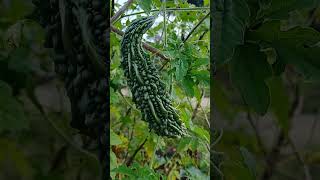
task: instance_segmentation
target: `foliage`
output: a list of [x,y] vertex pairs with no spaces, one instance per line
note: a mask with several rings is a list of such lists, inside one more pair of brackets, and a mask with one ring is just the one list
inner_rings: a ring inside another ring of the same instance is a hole
[[74,129],[70,127],[70,110],[61,81],[55,76],[53,68],[53,61],[50,57],[51,53],[50,49],[44,48],[43,44],[45,40],[44,36],[45,32],[39,24],[27,18],[32,12],[34,7],[30,0],[11,0],[0,2],[0,117],[0,164],[1,168],[0,175],[0,179],[56,179],[56,180],[81,178],[86,179],[99,179],[101,172],[101,166],[95,154],[87,151],[80,145],[88,142]]
[[[159,14],[154,25],[149,30],[144,37],[144,41],[159,49],[165,56],[171,58],[168,62],[149,52],[156,65],[156,68],[161,69],[161,78],[165,83],[174,102],[173,106],[176,107],[182,120],[192,135],[191,137],[183,137],[180,139],[174,139],[157,136],[153,131],[149,131],[147,124],[141,120],[141,115],[132,102],[131,93],[128,89],[123,72],[120,67],[120,47],[119,43],[123,37],[110,33],[111,49],[111,96],[110,100],[111,120],[111,128],[114,140],[110,137],[113,142],[110,150],[111,156],[111,168],[112,176],[116,179],[160,179],[182,179],[187,177],[193,179],[209,179],[209,144],[210,140],[208,122],[209,124],[208,115],[209,106],[203,104],[203,102],[208,101],[209,83],[209,18],[207,18],[200,25],[191,35],[189,39],[185,42],[184,41],[190,31],[199,21],[197,17],[204,17],[207,11],[172,11],[168,10],[166,13],[166,20],[163,19],[163,13]],[[142,9],[147,12],[154,9],[160,9],[163,4],[158,0],[153,0],[146,4],[145,1],[136,1],[128,9],[125,14],[140,12]],[[142,16],[146,16],[146,14],[138,14],[124,17],[114,23],[115,28],[123,30],[135,19]],[[192,8],[195,6],[183,1],[167,1],[166,6],[168,9],[173,8]],[[116,3],[115,6],[117,10],[121,5]],[[129,163],[132,156],[133,162]],[[135,156],[135,151],[138,151]]]
[[[319,17],[319,1],[315,0],[298,1],[294,0],[285,1],[277,0],[263,0],[259,1],[247,0],[230,0],[220,1],[216,0],[214,4],[212,24],[214,34],[212,38],[212,58],[215,63],[217,71],[213,80],[213,90],[211,91],[217,111],[222,115],[229,127],[237,123],[236,127],[226,129],[222,138],[215,147],[226,156],[220,169],[223,173],[225,179],[269,179],[273,177],[280,179],[286,179],[285,175],[279,172],[288,167],[282,167],[278,170],[276,164],[281,161],[282,149],[288,141],[296,141],[288,134],[292,128],[293,119],[303,111],[302,107],[307,102],[301,102],[305,84],[309,83],[318,87],[320,67],[320,62],[318,58],[320,54],[319,37],[319,29],[314,29],[315,23]],[[267,139],[260,135],[268,130],[259,128],[258,124],[267,123],[262,121],[271,118],[279,131],[269,139],[275,137],[274,144],[266,143]],[[299,173],[299,179],[308,174],[308,164],[304,164],[303,152],[298,151],[295,159],[299,164],[301,175]],[[290,145],[290,151],[296,152],[294,145]],[[242,119],[247,120],[246,126],[242,124]]]

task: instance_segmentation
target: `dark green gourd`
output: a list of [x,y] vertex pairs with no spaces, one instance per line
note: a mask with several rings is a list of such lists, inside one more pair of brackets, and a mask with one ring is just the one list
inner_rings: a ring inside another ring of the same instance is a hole
[[155,133],[161,136],[174,137],[179,137],[186,134],[186,129],[175,109],[172,105],[168,92],[166,90],[165,83],[162,82],[160,78],[157,70],[150,58],[149,54],[146,53],[142,47],[142,35],[151,27],[154,22],[155,16],[150,17],[145,17],[135,20],[127,29],[123,37],[121,44],[121,53],[122,57],[121,66],[127,79],[127,83],[132,93],[133,101],[141,112],[143,120],[149,123],[149,128],[155,131]]

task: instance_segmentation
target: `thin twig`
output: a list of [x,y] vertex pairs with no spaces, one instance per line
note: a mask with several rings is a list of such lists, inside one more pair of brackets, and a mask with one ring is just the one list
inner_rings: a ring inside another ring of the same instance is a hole
[[[204,111],[204,108],[201,105],[200,108],[204,114],[204,116],[205,118],[204,118],[206,121],[209,129],[210,128],[210,123],[209,120],[205,111]],[[203,97],[205,97],[205,92],[203,91]],[[207,107],[210,102],[209,100],[207,104]],[[204,90],[204,89],[203,89]],[[203,98],[202,98],[203,99]]]
[[133,154],[128,160],[126,164],[128,166],[130,166],[134,159],[136,155],[142,148],[147,141],[148,137],[146,138],[145,139],[135,151]]
[[195,108],[192,114],[191,120],[195,120],[194,119],[196,116],[198,112],[198,110],[200,107],[201,103],[204,93],[204,89],[201,89],[201,92],[200,99],[197,103]]
[[[156,55],[162,59],[164,60],[169,61],[170,59],[161,53],[161,51],[157,49],[146,43],[143,43],[143,47],[147,50],[154,54],[155,55]],[[111,30],[117,34],[121,36],[125,35],[123,34],[125,33],[113,26],[111,26]]]
[[[166,8],[166,11],[169,11],[167,12],[172,11],[197,11],[206,10],[210,10],[210,7],[197,7],[193,8]],[[131,13],[133,14],[122,15],[119,19],[130,16],[142,14],[146,13],[148,12],[142,11],[141,12]],[[152,9],[154,10],[150,10],[150,12],[157,12],[162,10],[160,9]]]
[[129,148],[131,144],[131,142],[133,138],[134,129],[136,122],[136,118],[133,118],[133,122],[132,129],[129,139],[127,151],[124,159],[127,159],[129,152]]
[[209,18],[210,12],[208,12],[197,24],[193,27],[187,36],[183,41],[184,44],[189,38],[190,38],[192,34],[204,21],[208,16]]
[[134,0],[129,0],[117,11],[119,12],[116,12],[114,16],[110,19],[111,24],[112,23],[120,17],[127,9],[131,4],[133,1]]

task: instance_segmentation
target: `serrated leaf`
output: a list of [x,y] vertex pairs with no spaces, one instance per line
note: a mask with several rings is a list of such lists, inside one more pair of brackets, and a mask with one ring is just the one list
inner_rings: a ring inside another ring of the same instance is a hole
[[253,155],[244,147],[240,147],[240,151],[243,158],[243,162],[245,165],[249,170],[253,178],[251,179],[256,179],[257,176],[256,161]]
[[230,63],[230,75],[233,85],[239,90],[247,105],[251,108],[255,110],[258,114],[262,115],[266,113],[269,106],[270,100],[269,90],[267,84],[266,86],[265,80],[272,75],[271,68],[267,61],[266,57],[264,53],[259,51],[259,46],[251,44],[246,44],[237,48],[234,56]]
[[217,9],[213,9],[213,16],[212,20],[213,36],[213,61],[217,63],[217,65],[224,63],[230,60],[234,53],[234,48],[238,45],[243,44],[244,40],[244,36],[245,30],[249,20],[250,15],[250,11],[248,5],[245,0],[226,0],[223,2],[215,4],[213,6]]
[[286,133],[288,133],[289,127],[289,115],[290,105],[289,98],[284,86],[283,81],[280,77],[273,77],[272,79],[268,80],[268,83],[270,91],[271,100],[271,104],[270,106],[272,111],[277,118],[277,120],[280,126],[284,131]]
[[182,81],[184,77],[185,76],[186,76],[188,69],[188,62],[184,59],[179,58],[174,64],[174,65],[176,69],[176,74],[175,72],[176,78],[178,81]]

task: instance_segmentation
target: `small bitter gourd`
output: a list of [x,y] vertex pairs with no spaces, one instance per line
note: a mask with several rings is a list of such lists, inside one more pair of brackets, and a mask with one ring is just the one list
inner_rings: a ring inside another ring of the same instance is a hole
[[127,28],[124,34],[121,44],[121,66],[124,71],[124,74],[127,79],[127,83],[132,93],[133,102],[136,104],[137,108],[141,111],[143,120],[149,123],[149,128],[153,130],[157,135],[170,137],[172,138],[186,135],[186,128],[180,119],[176,109],[172,105],[171,101],[164,82],[160,78],[159,73],[149,56],[142,47],[142,35],[151,27],[155,19],[155,15],[134,20]]

